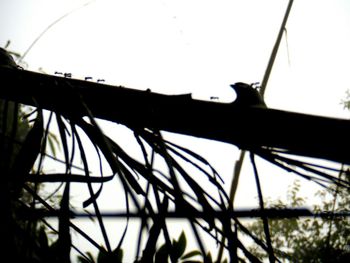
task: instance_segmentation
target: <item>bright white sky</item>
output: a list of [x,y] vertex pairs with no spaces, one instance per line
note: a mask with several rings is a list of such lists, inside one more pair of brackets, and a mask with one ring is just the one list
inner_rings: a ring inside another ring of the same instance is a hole
[[[32,71],[41,67],[51,75],[55,71],[71,72],[76,77],[92,76],[96,78],[105,78],[107,83],[124,85],[132,88],[143,89],[150,88],[155,91],[163,93],[173,93],[192,92],[194,97],[207,99],[211,96],[218,96],[222,101],[231,100],[234,95],[228,85],[238,81],[249,82],[257,82],[261,80],[288,1],[276,0],[259,1],[255,0],[233,1],[174,1],[162,0],[140,1],[97,1],[69,16],[53,27],[34,47],[25,59]],[[282,41],[280,51],[267,89],[266,100],[270,107],[334,116],[343,114],[339,102],[344,96],[344,92],[348,87],[347,70],[349,66],[350,26],[350,3],[345,0],[315,0],[301,1],[295,0],[287,27],[288,32],[289,64],[286,38]],[[7,40],[11,40],[10,49],[23,53],[37,36],[52,22],[75,7],[80,6],[87,1],[45,1],[3,0],[0,4],[0,22],[2,26],[0,40],[0,45],[4,46]]]
[[[257,82],[261,81],[288,2],[287,0],[227,0],[219,1],[197,0],[162,0],[136,1],[96,0],[89,5],[72,14],[51,28],[37,43],[25,58],[30,70],[37,71],[39,67],[49,74],[59,71],[72,73],[73,77],[82,78],[86,76],[105,79],[106,83],[144,90],[148,88],[155,92],[173,94],[192,92],[194,98],[209,100],[209,96],[216,96],[222,102],[232,101],[235,95],[228,85],[237,82]],[[350,2],[346,0],[295,0],[287,26],[288,36],[283,38],[265,95],[268,107],[326,116],[348,118],[348,112],[344,111],[340,103],[350,85],[348,80],[350,65]],[[88,1],[2,0],[0,4],[0,46],[11,40],[9,49],[23,54],[39,34],[57,18]],[[221,143],[184,137],[181,141],[187,146],[200,152],[219,170],[227,182],[225,187],[229,188],[234,161],[239,154],[235,147]],[[259,164],[262,170],[262,182],[266,195],[274,197],[283,196],[287,186],[296,177],[288,175],[263,163]],[[256,193],[249,162],[243,172],[237,199],[243,206],[256,204]]]

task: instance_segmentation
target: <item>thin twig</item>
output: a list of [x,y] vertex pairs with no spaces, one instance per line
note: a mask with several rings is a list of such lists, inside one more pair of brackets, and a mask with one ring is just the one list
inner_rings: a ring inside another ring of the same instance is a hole
[[18,60],[17,63],[19,63],[23,61],[23,60],[34,46],[52,27],[73,13],[87,6],[96,0],[92,0],[78,7],[73,9],[65,14],[54,21],[43,30],[31,44],[23,54]]
[[[265,209],[264,206],[263,194],[262,193],[260,182],[256,165],[254,155],[253,153],[250,153],[250,157],[254,172],[256,183],[258,195],[260,208],[263,213]],[[268,249],[269,259],[271,263],[275,262],[275,258],[271,241],[271,239],[269,227],[268,220],[266,216],[262,216],[263,223],[266,240],[267,245]]]

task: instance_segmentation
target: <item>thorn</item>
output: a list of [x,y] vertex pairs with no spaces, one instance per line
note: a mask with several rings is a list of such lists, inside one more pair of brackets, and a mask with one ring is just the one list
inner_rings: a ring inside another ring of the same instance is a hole
[[71,78],[72,76],[72,74],[70,73],[64,73],[64,77]]
[[10,40],[7,40],[6,45],[5,43],[4,49],[7,49],[9,46],[11,42]]

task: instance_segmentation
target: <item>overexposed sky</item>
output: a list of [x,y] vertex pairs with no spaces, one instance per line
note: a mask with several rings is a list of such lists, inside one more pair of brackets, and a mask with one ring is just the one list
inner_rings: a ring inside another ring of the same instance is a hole
[[[156,0],[145,1],[137,0],[119,1],[111,0],[97,0],[76,11],[51,27],[33,47],[24,59],[28,64],[30,70],[37,71],[40,66],[48,75],[58,71],[71,73],[77,78],[88,76],[105,79],[108,84],[125,86],[130,88],[147,89],[160,93],[175,94],[191,92],[194,98],[208,99],[212,96],[219,97],[219,101],[225,102],[233,100],[235,96],[229,85],[238,81],[250,83],[261,81],[288,2],[280,0],[268,0],[264,1],[248,0],[205,1],[201,0],[182,1]],[[340,102],[345,96],[345,91],[350,88],[347,71],[350,67],[350,3],[345,0],[295,0],[287,25],[287,33],[282,40],[277,58],[266,90],[265,99],[269,107],[319,115],[348,118],[348,113],[342,109]],[[7,41],[12,40],[9,49],[23,54],[41,32],[60,17],[74,9],[82,6],[90,1],[2,0],[0,4],[0,45],[4,46]]]
[[[191,92],[195,98],[207,99],[211,96],[218,96],[221,101],[231,101],[235,95],[228,85],[240,81],[251,83],[261,81],[288,1],[276,0],[259,1],[255,0],[235,1],[172,1],[166,0],[128,1],[97,0],[67,17],[52,27],[37,43],[24,59],[33,71],[41,67],[51,75],[56,71],[70,72],[77,77],[92,76],[96,78],[105,78],[107,83],[127,86],[131,88],[144,89],[149,88],[160,93],[176,93]],[[342,114],[339,103],[348,87],[347,74],[350,58],[350,20],[350,5],[347,1],[315,0],[301,1],[295,0],[287,27],[287,38],[283,39],[266,94],[266,101],[271,107],[331,116]],[[10,49],[23,53],[43,30],[55,20],[75,8],[83,5],[86,1],[43,1],[3,0],[0,4],[0,22],[1,26],[0,45],[4,46],[7,40],[11,40]]]
[[[219,97],[219,101],[225,102],[232,101],[235,96],[229,85],[235,82],[257,82],[261,81],[287,5],[288,0],[211,0],[151,0],[147,1],[137,0],[118,1],[114,0],[96,0],[68,16],[50,29],[36,44],[24,59],[30,70],[37,71],[40,66],[48,75],[57,71],[73,73],[73,77],[82,78],[86,76],[105,79],[107,84],[117,85],[169,94],[192,93],[194,98],[207,100],[212,96]],[[350,60],[350,2],[346,0],[295,0],[287,26],[265,95],[267,106],[274,108],[326,116],[348,118],[348,114],[339,103],[345,96],[345,91],[350,88],[349,78]],[[4,46],[7,41],[11,40],[10,50],[23,54],[40,33],[58,18],[89,1],[1,0],[0,5],[0,46]],[[187,146],[203,153],[223,175],[229,188],[234,162],[238,155],[237,149],[231,145],[186,137],[181,140]],[[262,162],[262,181],[266,196],[281,196],[294,177]],[[237,199],[243,206],[255,203],[256,190],[246,191],[254,183],[248,162],[243,172]]]

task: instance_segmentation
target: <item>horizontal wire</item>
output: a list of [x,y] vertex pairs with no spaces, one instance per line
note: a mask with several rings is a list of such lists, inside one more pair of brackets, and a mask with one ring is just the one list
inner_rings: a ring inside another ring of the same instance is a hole
[[[304,208],[290,209],[275,209],[266,209],[262,211],[258,209],[243,209],[232,211],[212,211],[212,216],[217,219],[229,216],[231,218],[254,218],[267,217],[270,219],[281,219],[305,217],[312,217],[326,219],[338,219],[350,217],[350,211],[329,212],[325,211],[321,212],[312,212],[308,209]],[[152,218],[156,215],[147,213],[133,212],[128,213],[124,212],[101,212],[99,216],[113,218],[138,218],[143,219],[148,218]],[[161,214],[167,218],[181,218],[185,219],[190,217],[199,219],[204,218],[208,215],[208,212],[194,211],[178,212],[180,211],[171,211]],[[25,217],[57,217],[61,215],[59,211],[33,210],[34,211],[27,211]],[[96,217],[96,215],[92,213],[86,213],[70,211],[71,218],[87,218]]]

